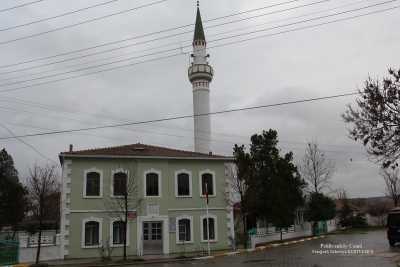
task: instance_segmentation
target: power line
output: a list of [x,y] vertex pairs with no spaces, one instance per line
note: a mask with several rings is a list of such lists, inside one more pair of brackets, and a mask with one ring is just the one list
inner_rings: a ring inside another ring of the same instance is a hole
[[[82,74],[68,77],[55,80],[38,83],[31,85],[20,87],[10,89],[0,90],[0,94],[2,92],[6,92],[19,90],[27,88],[36,87],[42,85],[50,84],[53,83],[72,79],[85,76],[103,72],[108,71],[110,71],[123,68],[128,67],[128,65],[122,65],[124,66],[119,66],[111,68],[104,70],[98,70],[100,71],[93,72],[86,74]],[[147,60],[145,60],[133,63],[130,63],[129,66],[133,66],[151,62],[157,61],[183,55],[180,53],[176,54],[174,54],[166,56],[156,58]]]
[[57,15],[41,19],[29,22],[4,28],[0,28],[0,32],[2,31],[6,31],[31,25],[46,21],[51,20],[65,16],[70,15],[77,13],[94,8],[110,4],[121,0],[111,0],[109,1],[108,1],[89,6],[71,11],[67,12]]
[[[278,146],[285,149],[292,150],[304,151],[305,147],[296,147],[290,144],[305,145],[308,143],[306,142],[296,141],[285,141],[279,140]],[[207,141],[220,145],[229,145],[230,150],[234,144],[243,144],[243,140],[240,141],[236,140],[237,141],[232,140],[209,138],[199,138],[200,140]],[[354,154],[365,155],[361,151],[349,150],[342,150],[344,149],[339,150],[335,149],[336,150],[321,148],[322,152],[337,153],[346,153],[356,155]],[[114,141],[121,141],[120,137],[116,138],[95,134],[73,133],[76,135],[94,137]],[[192,140],[194,136],[182,135],[171,135],[162,133],[154,132],[147,131],[147,133],[179,138],[191,139]],[[39,127],[31,125],[11,123],[5,123],[7,124],[26,128],[46,130],[54,130],[47,128]],[[318,143],[321,147],[328,146],[336,146],[334,145],[330,145]],[[246,136],[247,141],[250,142],[249,136]],[[142,132],[146,133],[146,131],[134,131],[137,132]],[[191,132],[193,133],[193,129]],[[123,138],[127,140],[129,139]]]
[[[200,140],[207,141],[217,144],[229,144],[231,145],[239,143],[243,143],[244,138],[249,142],[250,141],[249,136],[243,136],[227,134],[223,134],[219,133],[222,135],[226,135],[232,137],[236,137],[236,141],[231,140],[210,138],[199,137]],[[147,133],[151,134],[171,137],[192,139],[193,136],[164,133],[157,132],[145,130],[133,130],[132,128],[131,132]],[[288,144],[292,146],[284,146],[280,145],[281,148],[300,150],[304,150],[304,148],[293,147],[293,144],[302,145],[308,144],[306,142],[292,141],[288,141],[280,140],[279,143]],[[78,133],[72,133],[78,135],[95,137],[105,139],[116,141],[116,140],[120,141],[120,138],[114,138],[102,135]],[[47,130],[56,131],[53,129],[40,127],[31,125],[12,123],[6,123],[11,125],[34,129]],[[349,150],[337,150],[321,149],[325,152],[339,153],[343,152],[361,154],[359,151]],[[324,146],[329,146],[344,147],[342,146],[327,144],[323,144],[319,143],[319,145]],[[182,130],[189,131],[193,134],[193,130],[179,128],[178,130]],[[117,128],[127,130],[129,130],[125,128]],[[219,134],[214,132],[212,133]],[[238,140],[242,140],[239,142]],[[173,128],[176,129],[176,127]]]
[[167,117],[158,119],[141,121],[121,123],[115,124],[110,124],[101,126],[72,129],[53,131],[15,136],[5,137],[1,137],[0,140],[6,140],[10,139],[19,138],[60,134],[88,131],[103,129],[111,128],[115,128],[127,126],[148,124],[153,123],[165,121],[170,121],[191,118],[206,116],[217,115],[238,112],[254,110],[273,107],[290,105],[295,104],[311,102],[324,100],[344,97],[358,95],[358,92],[351,92],[347,93],[329,96],[296,100],[272,104],[261,105],[257,106],[253,106],[242,108],[229,109],[225,110],[207,113],[203,114],[185,115],[178,116],[172,117]]
[[[137,39],[168,32],[177,30],[193,26],[195,24],[191,23],[189,24],[183,25],[175,27],[168,28],[163,30],[157,31],[135,36],[122,39],[114,41],[108,42],[93,46],[70,51],[57,54],[50,56],[27,60],[5,65],[0,65],[0,68],[5,68],[25,64],[49,59],[68,55],[106,46],[124,42]],[[262,7],[234,13],[227,15],[222,16],[207,20],[203,21],[206,23],[213,21],[224,19],[230,17],[240,15],[257,11],[274,7],[304,0],[291,0],[284,2],[280,3],[266,6]]]
[[[275,22],[280,22],[289,20],[297,18],[305,17],[316,14],[336,10],[340,8],[358,4],[367,0],[361,0],[356,2],[337,6],[333,8],[325,9],[296,16],[281,19],[271,20],[266,23],[256,24],[256,25],[234,29],[215,34],[210,34],[207,36],[216,36],[233,32],[235,32],[255,27],[261,26]],[[68,58],[68,59],[38,65],[30,67],[18,69],[11,71],[4,72],[0,72],[0,75],[8,74],[46,66],[65,62],[77,59],[81,59],[85,57],[99,54],[106,53],[116,50],[123,49],[139,43],[135,43],[131,45],[122,46],[108,50],[104,50],[99,52],[83,55],[79,57]],[[80,67],[84,64],[88,64],[111,59],[119,58],[126,55],[131,54],[132,52],[120,55],[107,57],[88,61],[76,64],[68,65],[63,68],[71,68],[79,66]],[[161,46],[157,46],[145,49],[133,51],[134,52],[133,53],[144,52],[166,47],[172,45],[181,45],[182,42],[171,42]],[[0,80],[3,82],[13,80],[26,77],[28,74],[24,74]],[[41,71],[34,73],[30,73],[29,76],[33,76],[46,73],[51,73],[57,70],[51,69],[52,70]],[[308,5],[319,3],[321,2],[314,2]],[[191,43],[191,40],[186,40],[186,41]],[[181,50],[182,46],[179,47]]]
[[11,43],[18,41],[29,39],[35,37],[54,32],[74,27],[100,20],[118,15],[124,14],[130,12],[147,7],[153,6],[167,1],[169,0],[159,0],[150,3],[117,12],[113,13],[107,15],[86,20],[80,22],[56,28],[46,31],[33,34],[21,37],[0,42],[0,45],[3,45]]
[[[379,3],[354,9],[309,19],[298,21],[291,23],[275,26],[249,32],[223,37],[210,41],[210,43],[217,42],[228,39],[240,37],[257,33],[290,26],[340,15],[357,11],[381,5],[398,1],[399,0],[392,0],[388,1],[382,2]],[[254,37],[213,46],[207,47],[210,49],[249,41],[262,38],[299,30],[318,27],[336,22],[348,20],[373,14],[380,13],[399,8],[400,6],[395,6],[388,8],[374,11],[362,14],[335,20],[307,26],[301,27],[279,32]],[[138,56],[131,57],[115,61],[105,63],[68,71],[34,78],[26,80],[2,84],[0,86],[1,87],[23,83],[43,79],[50,78],[82,71],[106,66],[131,60],[154,55],[175,51],[182,48],[174,48],[172,49],[164,50]],[[14,91],[46,84],[65,80],[114,70],[144,63],[149,61],[147,60],[109,68],[91,72],[45,82],[19,87],[1,90],[0,92],[5,92]],[[183,53],[178,53],[167,56],[148,60],[153,61],[181,55]],[[190,45],[188,45],[183,48],[190,47]]]
[[[34,107],[43,109],[47,111],[54,111],[63,113],[78,114],[85,114],[98,119],[100,118],[103,119],[111,120],[115,122],[121,122],[128,121],[128,119],[119,117],[111,116],[107,114],[90,113],[79,110],[70,111],[63,107],[51,105],[30,101],[28,101],[16,98],[6,98],[9,99],[14,100],[15,103]],[[229,133],[231,134],[213,131],[212,134],[220,135],[225,136],[239,140],[245,140],[249,141],[249,136],[235,134]],[[158,125],[157,126],[153,125],[152,127],[173,130],[184,131],[194,133],[193,129],[189,129],[175,126],[169,127]],[[54,130],[47,128],[40,128],[30,125],[23,124],[7,123],[13,125],[40,129],[41,130]],[[280,139],[280,143],[297,144],[303,145],[308,143],[302,142],[289,141]],[[318,144],[322,146],[345,147],[349,146],[318,143]],[[159,132],[155,132],[145,131],[142,130],[141,132],[145,132],[163,135],[167,135]],[[76,121],[78,120],[67,117],[61,117],[57,116],[58,118],[62,118]],[[49,117],[54,117],[56,116],[51,116],[46,113],[40,113],[39,112],[40,116],[45,115]],[[210,134],[212,132],[197,130],[201,133]],[[22,110],[22,112],[32,114],[32,111]],[[167,136],[180,137],[184,136],[172,135],[168,134]],[[77,122],[86,123],[88,122],[80,120]],[[19,113],[19,110],[13,109],[11,110]],[[126,128],[121,128],[124,130],[129,130]],[[0,107],[2,109],[6,109],[8,108]],[[94,122],[91,119],[90,122]]]
[[32,145],[29,143],[25,141],[21,138],[16,136],[11,129],[10,129],[4,125],[0,123],[0,127],[1,127],[8,131],[14,138],[15,139],[32,149],[32,150],[45,159],[52,162],[56,164],[59,164],[53,160],[49,158]]
[[[46,63],[28,67],[2,72],[0,72],[0,75],[4,75],[18,72],[27,70],[34,69],[75,60],[80,60],[80,59],[96,55],[101,54],[107,53],[131,47],[149,43],[162,40],[187,34],[192,34],[193,32],[191,29],[190,31],[186,31],[168,35],[134,43],[116,47],[108,49],[87,54],[65,59],[60,60]],[[332,0],[321,0],[306,4],[293,7],[285,9],[278,10],[249,17],[239,19],[222,23],[208,26],[204,28],[213,28],[230,24],[244,21],[265,16],[274,14],[281,13],[292,10],[310,6],[327,2]]]
[[11,7],[8,8],[0,9],[0,12],[4,12],[16,9],[30,5],[45,1],[46,0],[35,0],[37,1],[33,1],[25,3]]

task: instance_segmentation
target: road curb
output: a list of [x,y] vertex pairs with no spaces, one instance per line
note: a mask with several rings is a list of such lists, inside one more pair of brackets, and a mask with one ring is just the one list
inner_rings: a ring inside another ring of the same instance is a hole
[[[239,255],[247,253],[257,252],[267,250],[273,248],[290,245],[302,243],[308,241],[320,239],[328,237],[325,235],[319,235],[321,236],[316,236],[298,239],[296,240],[286,241],[282,243],[273,243],[260,246],[253,249],[240,249],[236,251],[232,252],[228,252],[215,255],[213,257],[230,256]],[[203,259],[207,257],[202,257]]]
[[[71,266],[82,266],[89,267],[87,266],[96,267],[100,267],[107,266],[109,267],[116,266],[145,264],[160,263],[171,263],[180,261],[201,260],[208,260],[216,258],[223,257],[233,256],[263,251],[274,248],[279,247],[292,245],[302,243],[308,241],[325,238],[327,235],[322,235],[320,236],[308,237],[295,240],[287,241],[280,243],[273,243],[260,246],[253,249],[240,249],[236,251],[232,251],[213,255],[209,256],[189,258],[185,259],[164,259],[144,261],[137,262],[121,263],[115,264],[117,263],[105,264],[104,265],[98,264],[69,264],[60,265],[60,267]],[[29,265],[20,264],[15,265],[8,265],[7,267],[24,267]],[[49,265],[57,267],[57,265],[53,265]],[[4,267],[6,266],[0,266],[0,267]]]

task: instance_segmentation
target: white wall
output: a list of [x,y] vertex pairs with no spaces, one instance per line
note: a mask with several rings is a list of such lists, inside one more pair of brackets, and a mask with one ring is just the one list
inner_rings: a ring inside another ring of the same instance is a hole
[[[20,235],[19,238],[20,245],[19,252],[19,263],[29,263],[34,262],[36,258],[37,247],[34,243],[36,242],[28,242],[29,237],[32,240],[32,238],[28,235]],[[60,242],[60,236],[58,233],[56,236],[55,243],[45,242],[41,247],[40,261],[44,261],[62,259],[62,256]],[[42,241],[49,240],[53,239],[54,236],[43,235]]]
[[[289,231],[285,232],[286,231],[283,232],[282,237],[283,240],[288,239],[299,237],[307,236],[311,236],[312,234],[311,228],[311,224],[307,222],[302,225],[297,225],[293,227],[291,227]],[[257,244],[260,244],[275,241],[279,241],[281,237],[280,232],[276,232],[262,233],[262,232],[255,235],[251,236],[251,248],[255,248]]]

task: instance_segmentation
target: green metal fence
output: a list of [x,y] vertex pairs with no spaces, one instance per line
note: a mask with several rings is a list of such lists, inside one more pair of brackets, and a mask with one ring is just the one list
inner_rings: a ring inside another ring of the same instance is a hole
[[5,265],[9,265],[18,263],[19,249],[19,244],[17,241],[1,240],[0,241],[0,266]]

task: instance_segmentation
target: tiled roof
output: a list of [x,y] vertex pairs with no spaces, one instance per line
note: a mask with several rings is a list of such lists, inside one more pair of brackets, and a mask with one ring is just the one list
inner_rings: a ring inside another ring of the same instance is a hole
[[158,146],[148,145],[138,143],[136,144],[112,147],[102,148],[59,153],[61,157],[80,157],[78,156],[87,157],[136,157],[141,158],[139,157],[170,158],[193,158],[231,160],[231,157],[228,157],[219,155],[198,153],[198,152],[187,151],[162,147]]

